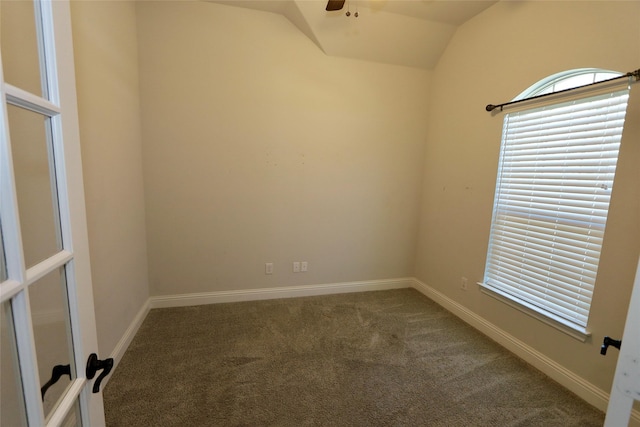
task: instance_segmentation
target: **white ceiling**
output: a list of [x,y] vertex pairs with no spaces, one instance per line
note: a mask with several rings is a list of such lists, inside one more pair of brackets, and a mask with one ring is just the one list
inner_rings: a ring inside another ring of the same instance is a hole
[[[328,55],[346,57],[428,69],[434,68],[457,27],[500,0],[348,0],[343,10],[331,12],[325,10],[326,0],[207,0],[212,2],[281,14],[287,18]],[[351,13],[350,17],[344,16],[348,6]],[[357,9],[359,17],[353,17]]]

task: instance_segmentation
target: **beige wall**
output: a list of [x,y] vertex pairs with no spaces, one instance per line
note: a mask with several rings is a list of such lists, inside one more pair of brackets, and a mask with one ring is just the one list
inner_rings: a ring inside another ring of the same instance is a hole
[[[430,73],[416,69],[328,57],[281,15],[201,2],[144,2],[137,5],[143,127],[143,150],[151,295],[161,295],[405,277],[413,275]],[[291,273],[292,261],[309,261],[309,273]],[[264,262],[275,262],[274,275],[264,275]]]
[[134,2],[112,1],[99,1],[89,2],[75,1],[71,3],[81,143],[92,271],[99,347],[102,356],[107,358],[148,298],[147,262],[142,171],[137,45]]
[[434,73],[425,168],[419,246],[416,264],[416,277],[473,311],[603,390],[609,392],[617,355],[614,349],[606,358],[598,353],[604,335],[621,336],[640,246],[640,211],[639,176],[640,152],[636,143],[640,135],[635,131],[626,133],[623,141],[589,325],[594,339],[582,343],[481,293],[475,285],[465,292],[459,288],[462,275],[474,282],[482,280],[490,225],[503,115],[492,116],[484,110],[486,104],[508,101],[542,78],[564,70],[585,67],[597,67],[625,72],[637,69],[640,63],[640,50],[637,45],[640,33],[640,2],[552,2],[500,2],[459,29],[441,59]]

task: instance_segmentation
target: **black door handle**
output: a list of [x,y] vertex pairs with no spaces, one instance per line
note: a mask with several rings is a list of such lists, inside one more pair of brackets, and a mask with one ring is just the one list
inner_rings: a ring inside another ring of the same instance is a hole
[[612,346],[618,349],[622,348],[621,347],[621,340],[615,340],[607,336],[605,336],[601,348],[601,355],[606,355],[607,350],[609,346]]
[[70,365],[68,364],[66,365],[57,365],[53,367],[51,377],[48,382],[44,384],[41,388],[41,397],[44,402],[44,397],[47,390],[54,384],[64,375],[68,375],[71,381],[71,376]]
[[96,354],[92,353],[88,359],[86,370],[86,375],[88,379],[93,379],[98,370],[102,370],[102,372],[95,381],[92,389],[93,393],[98,393],[100,388],[101,381],[108,375],[113,367],[114,362],[112,358],[108,358],[104,360],[99,360]]

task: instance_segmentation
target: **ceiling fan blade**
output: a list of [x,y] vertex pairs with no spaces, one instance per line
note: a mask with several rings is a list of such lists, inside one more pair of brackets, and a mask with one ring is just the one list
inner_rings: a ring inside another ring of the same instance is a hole
[[326,8],[327,11],[333,11],[340,10],[344,7],[345,0],[328,0],[328,2]]

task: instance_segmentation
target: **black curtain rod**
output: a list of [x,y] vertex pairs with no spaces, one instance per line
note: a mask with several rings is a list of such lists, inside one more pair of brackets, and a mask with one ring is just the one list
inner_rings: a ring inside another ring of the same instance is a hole
[[548,96],[583,88],[596,85],[607,83],[616,80],[624,78],[633,77],[637,80],[640,80],[640,69],[630,72],[629,72],[621,76],[597,82],[576,87],[562,90],[546,94],[539,95],[528,98],[508,102],[496,105],[489,104],[485,107],[486,111],[490,112],[499,107],[501,112],[504,106],[506,106],[522,102],[545,97]]

